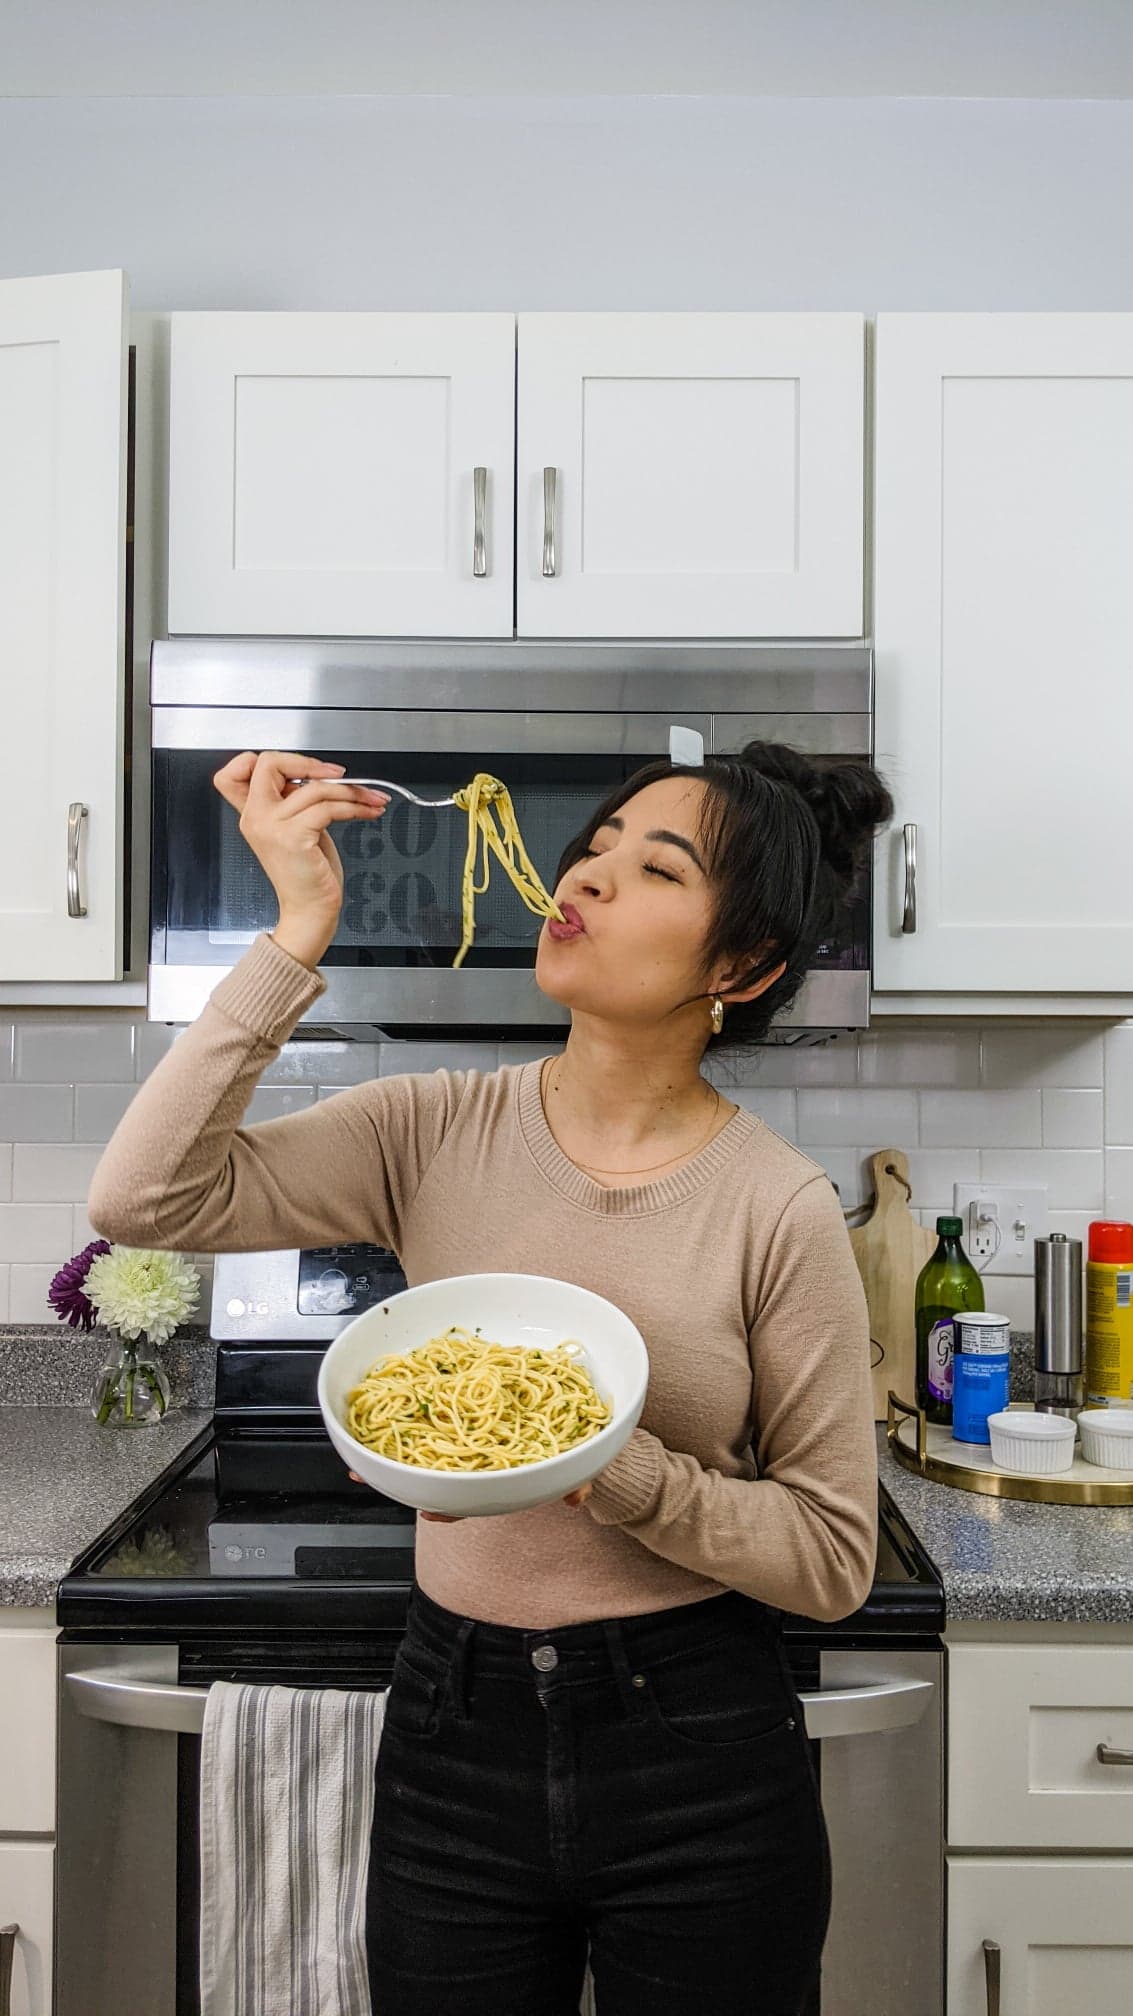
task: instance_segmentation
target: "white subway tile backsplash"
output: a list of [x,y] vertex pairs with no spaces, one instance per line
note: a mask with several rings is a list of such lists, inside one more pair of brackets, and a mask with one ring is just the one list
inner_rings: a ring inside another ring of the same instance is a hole
[[730,1083],[747,1085],[754,1089],[769,1087],[853,1087],[857,1081],[857,1042],[851,1033],[821,1045],[794,1044],[770,1046],[760,1051],[730,1058],[727,1053],[711,1060],[713,1069],[728,1067]]
[[93,1173],[102,1153],[101,1144],[28,1144],[16,1142],[13,1148],[13,1196],[15,1200],[31,1202],[48,1201],[82,1202],[86,1198]]
[[933,1149],[917,1148],[908,1152],[909,1179],[913,1192],[913,1204],[926,1209],[931,1220],[940,1211],[951,1211],[953,1206],[953,1184],[978,1181],[980,1176],[978,1149]]
[[988,1149],[981,1150],[981,1179],[991,1184],[1045,1185],[1048,1209],[1088,1209],[1095,1212],[1103,1207],[1105,1182],[1104,1156],[1102,1150]]
[[71,1256],[71,1210],[67,1204],[26,1204],[17,1202],[0,1205],[0,1260],[15,1262],[51,1262],[54,1270]]
[[67,1082],[124,1082],[134,1079],[134,1023],[121,1015],[100,1020],[95,1014],[83,1022],[30,1015],[15,1024],[15,1077],[24,1083]]
[[[1133,1222],[1133,1147],[1106,1147],[1105,1159],[1104,1215],[1109,1218]],[[1093,1215],[1100,1215],[1096,1210]]]
[[382,1043],[380,1047],[380,1076],[392,1076],[428,1072],[444,1067],[455,1071],[478,1070],[485,1072],[495,1071],[497,1064],[498,1046],[492,1043],[456,1041],[449,1043],[414,1042]]
[[862,1086],[924,1088],[937,1087],[959,1089],[979,1087],[980,1079],[980,1038],[978,1029],[953,1030],[901,1032],[877,1031],[864,1032],[858,1039],[858,1079]]
[[86,1212],[85,1204],[76,1204],[72,1208],[71,1253],[79,1253],[89,1242],[105,1237],[92,1226]]
[[808,1144],[805,1153],[824,1169],[837,1186],[843,1211],[850,1210],[867,1201],[869,1193],[869,1173],[861,1152],[854,1148],[828,1144],[816,1145]]
[[1106,1031],[1104,1042],[1105,1082],[1105,1142],[1114,1145],[1133,1145],[1133,1023],[1124,1022]]
[[1042,1028],[999,1026],[985,1027],[982,1034],[983,1082],[989,1087],[1042,1086],[1100,1087],[1103,1082],[1103,1045],[1101,1032],[1074,1023],[1054,1022]]
[[375,1042],[313,1041],[294,1040],[284,1045],[278,1057],[265,1068],[261,1076],[261,1084],[354,1084],[379,1075],[379,1044]]
[[74,1121],[74,1137],[77,1142],[106,1144],[126,1111],[137,1089],[135,1084],[113,1084],[91,1085],[78,1084],[74,1089],[75,1108]]
[[798,1138],[800,1143],[863,1144],[867,1150],[889,1146],[904,1148],[917,1144],[917,1094],[911,1091],[879,1090],[805,1090],[798,1092]]
[[135,1076],[139,1082],[145,1079],[182,1033],[185,1025],[174,1025],[144,1021],[136,1023],[135,1058]]
[[12,1144],[8,1142],[0,1142],[0,1202],[8,1202],[11,1197],[12,1171]]
[[65,1142],[71,1140],[74,1098],[71,1084],[44,1084],[9,1083],[0,1086],[0,1137],[8,1141],[42,1141]]
[[757,1115],[773,1130],[791,1142],[797,1141],[796,1095],[794,1091],[781,1088],[763,1088],[737,1087],[728,1094],[739,1107]]
[[54,1274],[69,1254],[62,1254],[58,1259],[48,1264],[36,1264],[12,1263],[9,1271],[9,1321],[13,1324],[44,1324],[55,1320],[55,1313],[48,1299],[48,1291]]
[[1032,1275],[993,1275],[989,1272],[982,1274],[985,1310],[1006,1317],[1013,1329],[1034,1331],[1034,1287]]
[[13,1023],[0,1020],[0,1083],[10,1080],[13,1074],[14,1028]]
[[922,1146],[967,1148],[989,1146],[1040,1147],[1042,1139],[1041,1092],[1029,1091],[928,1091],[920,1094],[920,1141]]
[[1061,1232],[1069,1238],[1080,1240],[1083,1248],[1083,1261],[1085,1260],[1088,1241],[1088,1228],[1091,1220],[1099,1215],[1096,1211],[1084,1210],[1053,1210],[1048,1212],[1048,1229],[1050,1233]]
[[1101,1148],[1105,1142],[1102,1089],[1044,1088],[1042,1092],[1042,1139],[1044,1148]]
[[254,1123],[281,1117],[316,1103],[316,1091],[313,1085],[261,1085],[254,1091],[245,1116],[245,1121]]
[[10,1272],[9,1263],[0,1263],[0,1322],[9,1322],[9,1276]]

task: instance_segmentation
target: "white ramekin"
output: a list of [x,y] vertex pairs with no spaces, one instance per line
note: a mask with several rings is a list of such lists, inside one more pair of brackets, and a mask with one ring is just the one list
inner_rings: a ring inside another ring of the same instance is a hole
[[1074,1420],[1055,1414],[1005,1410],[989,1414],[988,1419],[992,1458],[998,1468],[1031,1475],[1051,1475],[1069,1470],[1074,1458],[1076,1428]]
[[1078,1416],[1083,1458],[1089,1462],[1104,1467],[1133,1470],[1133,1407],[1097,1407],[1081,1411]]

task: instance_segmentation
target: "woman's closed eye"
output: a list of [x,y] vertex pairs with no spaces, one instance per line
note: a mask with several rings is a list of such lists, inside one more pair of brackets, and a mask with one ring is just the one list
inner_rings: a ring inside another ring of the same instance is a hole
[[[644,862],[642,871],[679,884],[682,878],[669,871],[657,863]],[[600,853],[607,850],[586,849],[583,854],[583,859],[599,858]]]

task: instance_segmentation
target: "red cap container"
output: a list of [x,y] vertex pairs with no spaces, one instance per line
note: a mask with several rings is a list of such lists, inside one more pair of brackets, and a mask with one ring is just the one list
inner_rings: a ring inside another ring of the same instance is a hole
[[1120,1266],[1133,1264],[1133,1223],[1121,1221],[1092,1221],[1088,1229],[1088,1261]]

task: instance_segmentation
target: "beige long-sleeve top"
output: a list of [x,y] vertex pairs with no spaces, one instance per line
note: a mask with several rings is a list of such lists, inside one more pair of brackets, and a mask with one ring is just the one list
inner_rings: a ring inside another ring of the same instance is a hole
[[394,1249],[410,1284],[472,1271],[535,1272],[570,1280],[609,1298],[629,1314],[647,1342],[651,1375],[641,1425],[598,1479],[583,1509],[561,1505],[452,1525],[418,1520],[416,1570],[421,1587],[444,1607],[484,1620],[533,1629],[662,1609],[735,1588],[781,1609],[832,1621],[856,1609],[871,1587],[876,1549],[877,1473],[865,1300],[835,1192],[822,1168],[743,1109],[693,1158],[653,1183],[607,1189],[586,1176],[558,1147],[542,1112],[537,1061],[486,1073],[442,1070],[374,1079],[288,1117],[241,1126],[256,1081],[326,984],[263,934],[249,949],[135,1096],[96,1168],[87,1207],[96,1232],[129,1245],[193,1251],[260,1251],[363,1240]]

